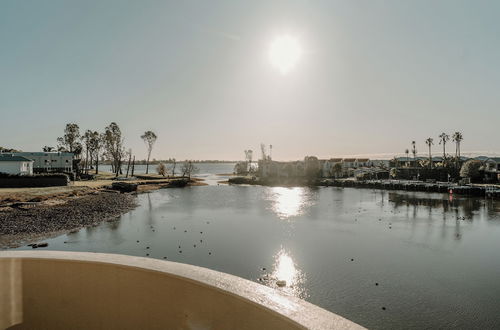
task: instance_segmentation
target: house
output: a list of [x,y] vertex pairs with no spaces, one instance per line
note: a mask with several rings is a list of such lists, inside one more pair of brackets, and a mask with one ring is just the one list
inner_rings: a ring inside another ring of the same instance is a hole
[[[321,161],[322,165],[322,177],[330,177],[334,176],[334,168],[335,164],[339,164],[342,165],[342,158],[332,158],[330,159]],[[340,174],[342,173],[338,173],[337,175]]]
[[350,168],[354,168],[356,164],[356,159],[354,158],[344,158],[342,161],[342,167],[347,169]]
[[34,161],[25,157],[19,156],[15,156],[11,154],[0,154],[0,173],[12,174],[17,175],[33,175],[33,165]]
[[356,168],[363,167],[367,167],[371,166],[370,160],[367,158],[357,158],[355,161],[355,166]]
[[493,172],[500,172],[500,157],[491,157],[485,160],[486,167],[486,171]]
[[18,156],[23,157],[30,159],[34,161],[33,166],[33,172],[37,173],[54,172],[73,172],[73,162],[74,154],[67,152],[16,152],[14,153],[10,153],[14,156]]

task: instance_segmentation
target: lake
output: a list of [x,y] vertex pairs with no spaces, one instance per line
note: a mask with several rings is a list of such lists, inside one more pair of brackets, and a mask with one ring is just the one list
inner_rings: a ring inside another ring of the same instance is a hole
[[[499,303],[500,299],[500,201],[451,197],[447,195],[330,187],[310,188],[293,188],[216,185],[220,177],[213,174],[231,172],[231,164],[199,172],[210,179],[211,186],[166,189],[138,195],[139,206],[119,219],[48,240],[49,249],[128,254],[192,264],[232,274],[276,288],[288,294],[298,296],[371,329],[413,329],[432,328],[491,329],[500,327]],[[277,280],[287,281],[282,289],[276,285]]]

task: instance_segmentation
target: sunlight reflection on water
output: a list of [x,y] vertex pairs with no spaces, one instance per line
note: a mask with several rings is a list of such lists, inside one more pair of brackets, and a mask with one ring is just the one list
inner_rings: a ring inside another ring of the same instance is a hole
[[[288,252],[282,248],[274,257],[274,263],[273,268],[270,273],[265,274],[261,280],[267,285],[280,290],[284,293],[304,299],[309,297],[305,288],[306,278],[305,273],[297,266],[289,252]],[[281,282],[281,286],[277,284]]]
[[312,205],[311,199],[308,193],[307,188],[299,187],[290,188],[280,187],[273,187],[270,192],[268,198],[272,203],[271,207],[273,212],[281,219],[286,219],[290,217],[301,215],[308,206]]

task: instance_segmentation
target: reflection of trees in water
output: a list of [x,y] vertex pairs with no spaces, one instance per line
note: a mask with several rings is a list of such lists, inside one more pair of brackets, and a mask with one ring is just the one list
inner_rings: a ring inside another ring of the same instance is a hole
[[413,216],[415,219],[418,208],[428,208],[430,218],[433,209],[442,209],[444,213],[453,212],[457,218],[462,214],[461,216],[465,216],[467,219],[472,220],[473,212],[478,211],[483,207],[482,199],[472,198],[455,198],[451,197],[447,199],[445,198],[431,198],[393,192],[389,192],[388,200],[393,203],[394,210],[405,206],[408,208],[410,206],[414,206]]
[[488,199],[485,201],[485,205],[486,213],[489,219],[491,219],[500,220],[500,201],[498,200]]

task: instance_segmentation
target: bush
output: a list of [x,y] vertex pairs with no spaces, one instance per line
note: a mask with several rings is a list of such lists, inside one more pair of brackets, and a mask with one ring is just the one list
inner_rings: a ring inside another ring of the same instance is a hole
[[479,160],[469,160],[465,162],[461,168],[460,172],[460,176],[463,178],[468,178],[472,180],[470,181],[477,181],[481,179],[482,173],[483,162]]
[[164,163],[159,163],[157,166],[157,173],[160,175],[165,176],[167,173],[167,169]]

